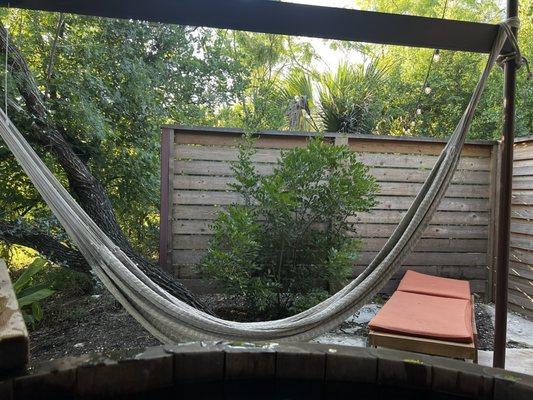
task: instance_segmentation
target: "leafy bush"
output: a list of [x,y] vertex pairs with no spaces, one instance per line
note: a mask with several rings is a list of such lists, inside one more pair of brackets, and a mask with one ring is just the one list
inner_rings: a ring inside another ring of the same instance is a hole
[[353,217],[357,212],[368,211],[375,203],[376,184],[366,168],[346,146],[332,146],[319,137],[309,141],[306,147],[293,149],[283,152],[271,175],[261,177],[255,168],[252,159],[255,152],[252,139],[248,138],[240,147],[238,161],[232,165],[237,182],[230,185],[242,196],[242,203],[230,206],[219,214],[212,227],[214,235],[200,268],[204,276],[215,281],[226,294],[243,297],[254,316],[282,317],[309,307],[328,296],[328,287],[338,287],[350,275],[358,247]]
[[43,315],[39,302],[51,296],[54,292],[46,283],[37,284],[33,281],[33,277],[37,274],[42,271],[47,264],[46,260],[40,258],[36,258],[15,281],[13,287],[25,322],[29,327],[34,327],[37,322],[41,320]]

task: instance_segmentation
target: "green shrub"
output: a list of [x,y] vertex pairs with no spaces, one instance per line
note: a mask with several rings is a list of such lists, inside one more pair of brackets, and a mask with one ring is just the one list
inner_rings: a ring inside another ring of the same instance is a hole
[[34,328],[36,323],[42,319],[43,314],[40,305],[40,301],[50,297],[54,292],[47,284],[43,283],[37,284],[34,280],[35,275],[41,272],[47,265],[47,261],[41,258],[36,258],[14,282],[13,287],[25,322],[29,327]]
[[346,146],[332,146],[319,137],[309,141],[307,146],[284,151],[270,176],[260,176],[251,161],[255,152],[252,139],[248,138],[240,147],[238,160],[232,167],[237,181],[230,186],[242,196],[242,203],[230,206],[221,212],[212,226],[214,234],[200,268],[203,276],[214,281],[227,294],[244,298],[253,316],[282,317],[312,306],[329,295],[328,290],[343,284],[351,272],[359,244],[356,234],[353,217],[356,213],[369,210],[375,203],[375,195],[378,187],[366,166],[356,160],[356,155]]

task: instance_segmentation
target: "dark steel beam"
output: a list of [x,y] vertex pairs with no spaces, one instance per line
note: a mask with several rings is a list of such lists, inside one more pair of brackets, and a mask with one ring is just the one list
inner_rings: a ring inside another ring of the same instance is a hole
[[95,16],[143,20],[158,22],[279,34],[373,43],[488,53],[497,32],[497,25],[403,15],[382,13],[327,7],[314,6],[267,0],[67,0],[0,0],[0,5],[28,9],[71,13]]
[[[506,337],[507,327],[508,287],[509,261],[512,182],[513,164],[514,131],[515,123],[515,97],[516,75],[516,64],[513,60],[506,63],[504,69],[504,107],[503,112],[504,116],[503,129],[500,185],[499,202],[500,206],[499,215],[499,231],[497,236],[498,244],[498,256],[496,264],[496,285],[494,350],[493,367],[505,368]],[[518,0],[507,0],[507,17],[514,17],[518,15]],[[517,30],[513,28],[513,32],[517,35]]]

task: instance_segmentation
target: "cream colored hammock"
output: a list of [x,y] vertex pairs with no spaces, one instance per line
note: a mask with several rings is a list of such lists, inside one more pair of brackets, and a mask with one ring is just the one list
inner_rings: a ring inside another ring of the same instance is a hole
[[362,274],[333,296],[308,310],[288,318],[272,321],[245,323],[223,320],[196,309],[172,296],[148,278],[127,255],[111,241],[76,202],[45,165],[4,112],[0,111],[0,134],[55,215],[105,286],[133,317],[162,342],[171,343],[186,339],[214,339],[259,341],[276,340],[294,341],[310,339],[337,326],[356,311],[384,286],[419,239],[426,228],[449,185],[457,165],[468,128],[488,76],[507,38],[515,43],[509,26],[518,24],[516,19],[501,24],[486,65],[469,103],[448,143],[445,147],[420,192],[389,240]]

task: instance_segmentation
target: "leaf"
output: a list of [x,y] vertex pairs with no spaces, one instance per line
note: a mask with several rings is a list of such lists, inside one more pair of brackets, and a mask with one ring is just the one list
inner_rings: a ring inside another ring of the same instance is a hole
[[32,315],[27,312],[23,310],[22,309],[22,313],[24,321],[27,326],[31,326],[31,327],[35,326],[35,319]]
[[20,291],[17,295],[18,298],[21,298],[30,294],[34,292],[43,289],[47,289],[51,287],[48,284],[44,283],[42,284],[36,285],[24,288],[24,289]]
[[40,258],[36,258],[31,265],[26,268],[26,269],[16,281],[13,285],[14,290],[16,294],[19,294],[23,288],[25,288],[30,281],[31,277],[43,269],[47,263],[46,259]]
[[53,290],[49,289],[40,289],[30,294],[18,299],[20,309],[21,308],[28,305],[29,305],[33,303],[44,299],[50,296],[55,293]]
[[43,317],[42,308],[41,308],[39,303],[38,302],[34,302],[32,305],[32,314],[36,321],[40,321],[42,318]]

